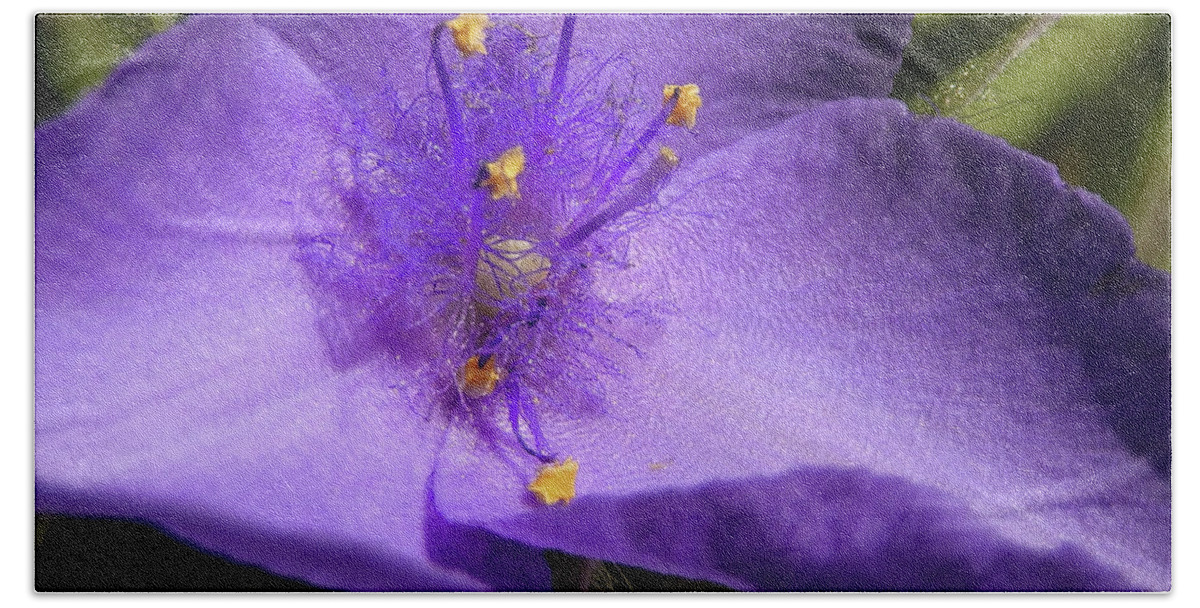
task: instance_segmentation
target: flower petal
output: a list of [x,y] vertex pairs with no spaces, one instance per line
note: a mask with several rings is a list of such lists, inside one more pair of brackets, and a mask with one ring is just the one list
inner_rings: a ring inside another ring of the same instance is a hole
[[[907,15],[580,15],[574,33],[568,84],[592,77],[589,71],[615,56],[627,62],[635,78],[633,94],[640,99],[654,99],[666,84],[698,83],[704,100],[697,132],[680,144],[691,156],[727,144],[752,131],[776,124],[813,103],[855,96],[887,97],[911,31]],[[279,15],[255,18],[280,36],[332,89],[350,91],[360,100],[373,99],[389,88],[407,100],[424,93],[431,79],[429,34],[447,15],[364,16],[360,15],[300,16]],[[545,15],[503,15],[496,21],[514,23],[544,39],[543,50],[554,53],[562,21],[561,17]]]
[[436,25],[447,19],[448,15],[283,15],[253,15],[253,20],[262,27],[272,32],[331,90],[351,94],[357,99],[373,99],[382,91],[391,90],[402,99],[411,99],[425,92],[430,70],[431,52],[431,35]]
[[886,97],[892,89],[892,81],[900,66],[902,51],[911,34],[907,15],[736,15],[707,14],[703,15],[582,15],[575,29],[575,44],[595,56],[618,55],[628,59],[637,75],[636,95],[649,99],[666,84],[697,83],[704,99],[699,125],[687,151],[709,150],[725,145],[748,133],[772,126],[819,102],[854,97]]
[[[512,545],[488,535],[471,536],[425,515],[428,474],[443,431],[407,400],[392,365],[334,366],[318,323],[320,308],[296,256],[295,238],[317,228],[332,207],[332,129],[340,119],[322,83],[274,36],[243,17],[197,17],[151,42],[69,115],[37,131],[36,278],[36,491],[39,510],[147,519],[206,549],[314,583],[339,588],[461,589],[482,587],[480,580],[454,570],[480,571],[454,551]],[[426,544],[434,544],[451,570],[433,563]],[[517,550],[516,563],[530,562]]]
[[668,294],[680,312],[665,320],[660,339],[638,344],[642,358],[630,358],[624,376],[606,384],[610,410],[596,417],[543,415],[540,428],[556,452],[579,460],[577,497],[569,506],[535,505],[523,491],[534,467],[510,462],[454,433],[439,458],[435,490],[439,507],[450,520],[479,526],[522,542],[746,588],[797,589],[1166,589],[1170,588],[1169,391],[1169,278],[1135,261],[1128,227],[1116,211],[1093,195],[1065,185],[1051,165],[952,121],[912,117],[894,101],[849,100],[827,104],[711,155],[680,176],[662,196],[682,222],[653,226],[633,236],[629,271],[609,277],[608,290],[627,295]]

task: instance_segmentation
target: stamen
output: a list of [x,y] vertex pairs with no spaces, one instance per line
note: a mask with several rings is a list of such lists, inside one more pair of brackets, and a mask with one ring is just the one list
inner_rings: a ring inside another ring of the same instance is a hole
[[549,107],[553,108],[558,104],[564,88],[569,60],[569,54],[577,15],[567,15],[564,19],[560,35],[556,60],[550,88]]
[[490,29],[492,25],[486,15],[478,14],[463,14],[458,17],[445,23],[450,30],[454,38],[454,42],[461,55],[465,58],[475,54],[488,54],[484,42],[486,35],[485,29]]
[[661,186],[679,163],[679,159],[674,150],[666,146],[662,146],[653,164],[641,175],[628,194],[615,201],[609,206],[575,228],[558,242],[558,246],[564,250],[572,248],[585,240],[599,229],[633,209],[648,203],[656,196]]
[[545,465],[540,468],[536,478],[526,487],[529,491],[533,492],[544,505],[551,505],[561,501],[569,504],[575,496],[575,487],[579,463],[569,456],[565,461]]
[[521,146],[517,146],[504,151],[497,161],[486,163],[485,170],[488,175],[480,181],[480,185],[488,187],[493,200],[498,200],[505,197],[519,199],[520,194],[516,179],[525,169],[525,155]]
[[465,156],[463,119],[457,96],[452,87],[447,69],[440,51],[440,40],[442,32],[448,27],[446,23],[440,23],[434,30],[432,34],[432,55],[446,113],[447,122],[452,148],[455,158],[455,169],[461,168],[462,160]]
[[501,372],[496,368],[495,356],[486,356],[482,361],[479,355],[471,357],[461,368],[458,375],[458,383],[461,391],[466,397],[475,398],[485,397],[494,392],[497,383],[501,378]]
[[[673,106],[667,105],[658,113],[647,128],[626,153],[624,157],[614,166],[608,177],[602,184],[590,202],[580,213],[578,217],[585,217],[589,215],[606,202],[613,190],[620,182],[653,137],[657,135],[665,123],[667,117],[673,110]],[[591,230],[576,239],[571,236],[581,232],[579,227],[573,230],[559,244],[560,249],[569,249],[591,233]],[[680,92],[676,90],[668,100],[676,100]]]
[[664,86],[663,95],[664,104],[669,104],[673,98],[677,98],[670,115],[666,120],[666,124],[676,126],[685,126],[689,130],[695,127],[697,110],[701,107],[702,103],[698,85],[693,84],[681,85],[683,86],[671,85]]
[[[535,403],[526,400],[520,386],[520,382],[511,382],[506,384],[506,392],[509,415],[510,425],[514,434],[522,448],[529,454],[548,464],[555,460],[553,456],[546,454],[543,450],[546,442],[541,430]],[[526,422],[534,443],[531,447],[522,432],[521,423],[522,419]]]

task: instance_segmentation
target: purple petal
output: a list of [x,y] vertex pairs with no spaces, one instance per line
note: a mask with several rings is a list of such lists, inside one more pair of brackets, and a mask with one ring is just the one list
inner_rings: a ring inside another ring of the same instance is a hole
[[[575,27],[568,83],[587,76],[588,68],[617,57],[630,67],[636,80],[633,95],[655,101],[666,84],[699,83],[704,100],[698,132],[682,147],[693,153],[725,145],[752,131],[775,124],[816,102],[853,97],[887,97],[910,33],[908,16],[896,15],[581,15]],[[447,15],[361,16],[280,16],[255,17],[260,23],[276,32],[330,87],[368,97],[390,87],[403,99],[423,94],[431,80],[429,36],[434,26]],[[517,22],[523,28],[545,38],[546,50],[555,49],[562,19],[551,15],[494,15],[495,22]]]
[[557,453],[579,460],[578,496],[569,506],[536,506],[523,491],[534,466],[512,466],[453,430],[439,460],[434,494],[445,517],[527,543],[751,589],[1170,589],[1169,390],[1169,278],[1135,261],[1128,227],[1117,212],[1093,195],[1064,185],[1053,166],[952,121],[915,118],[893,101],[848,100],[823,106],[703,159],[662,194],[681,222],[656,224],[633,236],[630,270],[607,278],[614,294],[669,297],[680,312],[665,319],[660,340],[638,344],[643,356],[626,365],[626,375],[605,384],[610,409],[602,415],[543,415],[540,428]]
[[430,36],[435,26],[446,19],[446,15],[254,15],[253,20],[262,27],[274,33],[288,49],[331,90],[347,93],[359,99],[371,98],[391,88],[399,97],[410,99],[426,91],[431,53]]
[[[672,299],[679,313],[636,342],[643,354],[607,387],[609,411],[526,418],[529,431],[584,462],[578,501],[564,509],[531,508],[523,489],[531,467],[498,463],[472,426],[443,436],[411,360],[375,361],[380,330],[356,328],[342,342],[331,295],[317,292],[295,259],[295,239],[336,230],[342,206],[333,194],[334,132],[344,118],[332,99],[379,95],[377,74],[399,92],[422,90],[411,70],[426,34],[392,35],[397,47],[371,52],[371,25],[308,29],[305,21],[269,20],[273,35],[242,18],[199,18],[153,43],[74,114],[38,133],[37,284],[37,493],[41,509],[148,518],[212,550],[321,584],[347,588],[534,588],[547,579],[537,552],[519,541],[755,588],[1161,589],[1169,585],[1169,442],[1169,279],[1133,261],[1126,227],[1103,202],[1066,188],[1047,165],[948,122],[915,122],[894,105],[856,101],[828,107],[755,136],[681,175],[667,195],[682,222],[653,224],[632,242],[633,270],[608,276],[607,292]],[[802,65],[776,71],[796,48],[740,31],[699,41],[747,63],[707,64],[706,110],[730,125],[698,136],[710,148],[786,119],[823,95],[874,94],[890,76],[906,26],[863,35],[855,18],[836,18],[826,37],[814,26],[801,40],[818,51]],[[665,59],[655,39],[615,47],[645,57],[642,76],[678,58],[671,80],[692,65],[686,46]],[[787,81],[808,66],[837,80]],[[428,477],[434,452],[442,462],[436,477]],[[721,21],[700,17],[688,31]]]
[[[482,587],[480,580],[432,563],[426,544],[438,546],[437,560],[461,571],[480,569],[454,552],[509,544],[477,531],[470,535],[426,515],[428,476],[443,430],[405,397],[401,364],[334,368],[318,325],[310,281],[294,258],[296,237],[321,227],[323,212],[332,212],[332,128],[340,120],[321,81],[279,39],[244,17],[197,17],[151,42],[69,115],[37,133],[36,280],[36,473],[38,510],[147,519],[206,549],[286,575],[337,588],[461,589]],[[529,565],[529,556],[514,550],[514,571]],[[549,581],[543,562],[535,574]]]
[[650,98],[660,94],[664,84],[698,83],[704,100],[693,150],[708,150],[728,144],[747,134],[776,124],[817,102],[854,97],[886,97],[892,89],[893,79],[900,66],[902,50],[911,35],[908,15],[708,15],[589,15],[581,17],[575,31],[576,45],[600,57],[610,53],[627,57],[638,76],[636,94]]

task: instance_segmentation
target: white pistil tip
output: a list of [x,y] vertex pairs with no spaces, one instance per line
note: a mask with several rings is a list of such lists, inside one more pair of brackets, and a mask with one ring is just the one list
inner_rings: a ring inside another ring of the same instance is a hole
[[498,236],[492,236],[485,241],[485,248],[481,250],[477,262],[475,278],[476,287],[493,300],[500,301],[515,298],[542,282],[547,278],[551,264],[549,258],[533,250],[536,244],[528,240],[516,239],[504,239]]

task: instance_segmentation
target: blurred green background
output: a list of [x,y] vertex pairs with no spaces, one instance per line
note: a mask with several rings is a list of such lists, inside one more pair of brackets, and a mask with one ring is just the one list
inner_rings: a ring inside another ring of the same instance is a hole
[[[919,15],[892,94],[915,112],[947,116],[997,136],[1056,164],[1066,181],[1097,193],[1124,213],[1133,228],[1139,258],[1157,267],[1171,269],[1171,23],[1169,15]],[[38,589],[83,590],[298,590],[312,587],[208,556],[139,523],[39,515],[36,523],[35,584]],[[182,14],[40,15],[35,19],[35,122],[53,119],[104,80],[110,71],[148,38],[180,22]],[[552,552],[546,554],[558,589],[619,590],[717,590],[718,586]]]
[[35,121],[39,123],[62,113],[84,94],[101,83],[118,63],[127,57],[149,37],[164,30],[181,21],[184,16],[177,14],[77,14],[61,15],[43,14],[35,17]]
[[913,24],[913,36],[892,93],[916,112],[942,114],[995,135],[1056,164],[1065,180],[1097,193],[1124,213],[1133,228],[1138,256],[1151,265],[1170,270],[1171,258],[1170,202],[1171,129],[1171,23],[1169,15],[918,15]]

